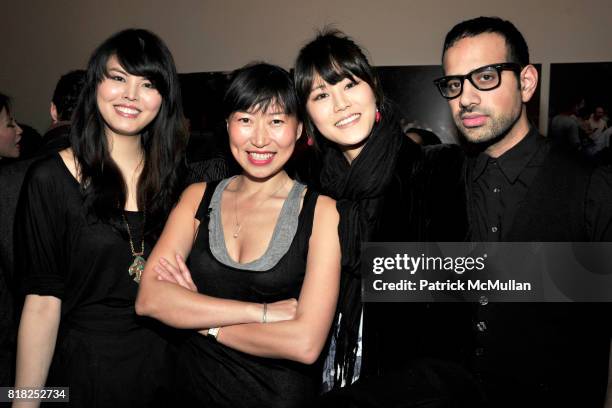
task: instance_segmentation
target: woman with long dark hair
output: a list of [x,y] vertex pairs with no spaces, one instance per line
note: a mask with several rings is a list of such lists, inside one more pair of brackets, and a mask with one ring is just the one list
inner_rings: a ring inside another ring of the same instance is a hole
[[[336,199],[341,219],[339,230],[341,239],[343,272],[337,319],[338,325],[334,339],[336,351],[331,369],[333,387],[348,385],[359,377],[376,377],[403,369],[408,361],[425,352],[421,348],[430,346],[411,341],[418,336],[417,330],[425,330],[433,312],[420,305],[382,304],[367,304],[363,309],[360,298],[359,249],[362,241],[460,241],[466,238],[466,221],[461,179],[462,155],[459,147],[446,145],[422,148],[404,136],[395,110],[385,98],[377,75],[361,48],[340,31],[326,31],[304,46],[299,53],[295,66],[295,81],[301,105],[304,110],[306,130],[319,153],[319,161],[311,166],[310,181],[324,193]],[[361,329],[363,333],[363,355],[361,368],[359,362]]]
[[96,49],[89,60],[85,85],[74,113],[70,138],[72,147],[38,162],[29,170],[18,216],[18,256],[25,279],[24,286],[26,295],[18,336],[16,387],[70,386],[70,405],[77,406],[149,407],[162,404],[165,383],[167,343],[162,329],[152,320],[140,318],[134,313],[134,304],[145,260],[161,230],[171,208],[180,194],[186,138],[177,73],[170,51],[157,36],[147,30],[129,29],[111,36]]
[[[337,230],[338,216],[333,200],[317,193],[289,177],[284,168],[302,131],[297,99],[291,78],[283,68],[260,63],[236,71],[225,95],[224,104],[231,153],[243,170],[240,175],[215,183],[197,183],[187,188],[169,218],[162,235],[148,261],[136,305],[138,313],[155,318],[173,327],[193,330],[179,347],[176,372],[177,394],[185,406],[238,407],[287,407],[310,406],[319,389],[321,372],[318,359],[327,339],[336,306],[340,267],[340,247]],[[190,272],[182,261],[188,257]]]

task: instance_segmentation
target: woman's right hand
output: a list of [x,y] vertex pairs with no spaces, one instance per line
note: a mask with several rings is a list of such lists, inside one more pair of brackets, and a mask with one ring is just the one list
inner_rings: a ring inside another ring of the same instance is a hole
[[[267,304],[266,318],[266,322],[270,323],[291,320],[295,319],[297,309],[298,301],[294,298],[290,298],[290,299],[279,301],[272,303]],[[263,304],[262,306],[262,321],[263,319]]]
[[158,274],[158,280],[164,281],[180,285],[180,286],[193,292],[197,292],[198,291],[197,287],[193,281],[191,275],[191,273],[182,257],[178,253],[175,256],[177,262],[178,268],[174,266],[164,258],[160,258],[159,263],[154,267],[154,271]]

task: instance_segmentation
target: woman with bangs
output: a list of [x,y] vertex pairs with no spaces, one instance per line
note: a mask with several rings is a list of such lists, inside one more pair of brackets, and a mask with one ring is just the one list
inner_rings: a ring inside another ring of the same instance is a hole
[[[321,372],[319,356],[326,342],[336,306],[340,266],[340,246],[337,232],[338,216],[334,201],[317,193],[289,177],[284,169],[302,132],[297,99],[290,75],[280,67],[259,63],[235,71],[223,100],[231,153],[242,169],[241,174],[218,183],[194,184],[187,188],[170,217],[145,269],[136,305],[137,313],[155,318],[170,326],[191,330],[191,335],[179,346],[176,371],[177,397],[186,406],[237,407],[291,407],[310,406],[319,389]],[[182,260],[189,256],[189,270]]]
[[[337,200],[340,222],[339,230],[342,247],[342,279],[334,341],[336,353],[329,358],[328,387],[340,388],[359,379],[378,381],[377,387],[385,391],[395,381],[398,395],[408,383],[393,380],[394,373],[404,370],[410,361],[428,353],[425,349],[450,350],[447,345],[437,348],[446,338],[441,332],[448,329],[452,334],[452,327],[435,327],[439,313],[447,313],[435,305],[388,303],[368,303],[363,309],[360,296],[359,250],[361,242],[374,241],[463,241],[467,234],[463,186],[460,180],[463,162],[461,149],[453,144],[422,148],[404,136],[395,110],[385,98],[374,68],[369,63],[362,49],[340,31],[324,31],[301,49],[296,62],[294,75],[298,96],[304,113],[306,130],[320,156],[305,177],[323,193]],[[367,406],[394,406],[391,397],[370,387],[366,392],[354,395],[354,401]],[[425,331],[439,333],[441,338],[427,344],[419,343],[418,336]],[[360,333],[364,333],[362,354]]]
[[155,321],[138,317],[133,308],[145,260],[161,230],[171,208],[179,197],[186,140],[178,79],[173,59],[165,44],[155,35],[145,30],[129,29],[113,35],[96,49],[89,60],[85,85],[74,113],[70,138],[72,147],[36,162],[29,170],[17,219],[19,264],[24,274],[25,299],[18,336],[16,387],[69,386],[69,406],[122,407],[164,406],[168,371],[166,331]]

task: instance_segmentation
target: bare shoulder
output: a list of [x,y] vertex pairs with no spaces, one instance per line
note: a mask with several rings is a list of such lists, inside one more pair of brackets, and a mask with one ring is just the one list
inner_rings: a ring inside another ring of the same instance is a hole
[[198,196],[203,195],[206,189],[206,183],[204,182],[199,182],[197,183],[193,183],[186,187],[182,194],[182,197],[187,197]]
[[319,195],[317,199],[315,210],[315,222],[330,223],[333,225],[337,225],[339,219],[339,215],[336,206],[336,201],[330,197],[323,195]]
[[199,206],[204,194],[206,190],[206,182],[197,182],[199,183],[194,183],[185,188],[181,195],[179,202],[181,206],[189,207],[195,214],[195,212]]
[[334,210],[336,209],[336,200],[328,196],[322,194],[318,196],[317,203],[317,208],[321,207],[322,208],[330,208]]

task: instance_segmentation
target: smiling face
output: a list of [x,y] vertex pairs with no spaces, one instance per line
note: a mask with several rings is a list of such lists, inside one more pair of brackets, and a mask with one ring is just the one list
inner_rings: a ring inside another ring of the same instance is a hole
[[317,75],[314,80],[312,89],[306,104],[307,113],[318,130],[326,139],[336,144],[344,153],[346,158],[351,162],[359,155],[371,132],[375,122],[376,110],[376,97],[370,85],[358,77],[354,77],[354,81],[349,78],[345,78],[335,84],[330,84]]
[[292,155],[297,140],[300,136],[302,131],[302,125],[295,116],[284,113],[280,107],[272,103],[265,112],[256,108],[244,112],[240,111],[234,112],[227,118],[227,127],[229,135],[230,151],[247,176],[258,179],[267,179],[279,173]]
[[[528,130],[528,123],[523,105],[530,98],[532,93],[528,95],[519,88],[519,80],[513,71],[501,71],[501,85],[493,90],[481,91],[475,88],[468,80],[464,81],[461,95],[449,101],[454,121],[461,133],[472,143],[480,143],[494,140],[503,135],[514,136],[514,132],[526,134]],[[446,51],[443,60],[444,75],[464,75],[476,69],[487,65],[507,62],[508,54],[505,40],[501,35],[494,33],[485,33],[470,37],[462,38]]]
[[20,143],[22,130],[9,113],[5,107],[0,112],[0,158],[6,157],[7,158],[18,158],[20,155]]
[[162,102],[162,98],[151,82],[146,78],[129,74],[119,63],[116,56],[111,56],[107,63],[107,75],[97,87],[97,105],[105,123],[105,131],[108,136],[128,136],[139,135],[145,127],[154,120],[160,109]]

